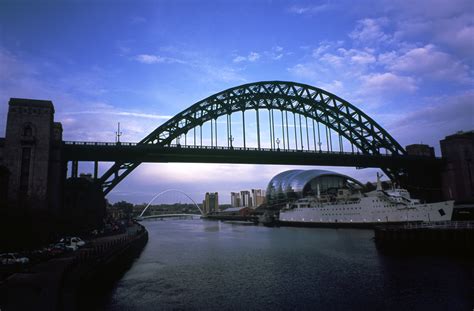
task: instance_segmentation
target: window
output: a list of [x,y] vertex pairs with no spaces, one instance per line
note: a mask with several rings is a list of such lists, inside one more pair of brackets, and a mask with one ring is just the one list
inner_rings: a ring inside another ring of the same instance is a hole
[[33,136],[33,130],[31,126],[32,125],[26,124],[28,125],[24,126],[23,131],[23,136],[29,137]]

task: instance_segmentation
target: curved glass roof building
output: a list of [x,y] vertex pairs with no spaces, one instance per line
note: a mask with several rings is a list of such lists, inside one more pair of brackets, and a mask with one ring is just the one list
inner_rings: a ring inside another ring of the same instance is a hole
[[311,170],[290,170],[282,172],[273,177],[268,184],[266,193],[267,203],[270,205],[279,204],[283,204],[303,197],[317,194],[318,184],[320,193],[323,194],[342,188],[348,188],[355,189],[364,187],[360,182],[348,176],[334,172],[323,170],[313,169]]

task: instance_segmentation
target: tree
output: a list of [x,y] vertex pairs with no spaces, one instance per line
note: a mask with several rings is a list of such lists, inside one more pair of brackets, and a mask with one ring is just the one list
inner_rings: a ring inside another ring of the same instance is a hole
[[126,216],[126,218],[130,219],[133,211],[133,204],[125,201],[120,201],[115,203],[114,202],[113,207],[114,207],[121,210]]

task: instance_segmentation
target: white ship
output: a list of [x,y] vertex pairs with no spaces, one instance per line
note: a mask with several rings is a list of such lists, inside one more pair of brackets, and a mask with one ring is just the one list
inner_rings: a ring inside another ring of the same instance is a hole
[[337,189],[335,194],[320,194],[319,187],[315,196],[305,197],[288,204],[285,208],[280,211],[279,222],[296,225],[326,225],[371,226],[384,223],[421,222],[427,222],[451,220],[454,201],[449,201],[425,204],[416,199],[412,199],[406,189],[394,188],[386,191],[382,189],[379,175],[377,175],[377,189],[367,193],[363,193],[359,190],[344,188]]

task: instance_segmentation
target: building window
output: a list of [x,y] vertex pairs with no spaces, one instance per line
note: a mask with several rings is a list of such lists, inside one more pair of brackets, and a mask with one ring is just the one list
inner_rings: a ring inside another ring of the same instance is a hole
[[31,126],[32,125],[26,125],[23,129],[23,136],[28,137],[34,136],[33,135],[33,130]]

